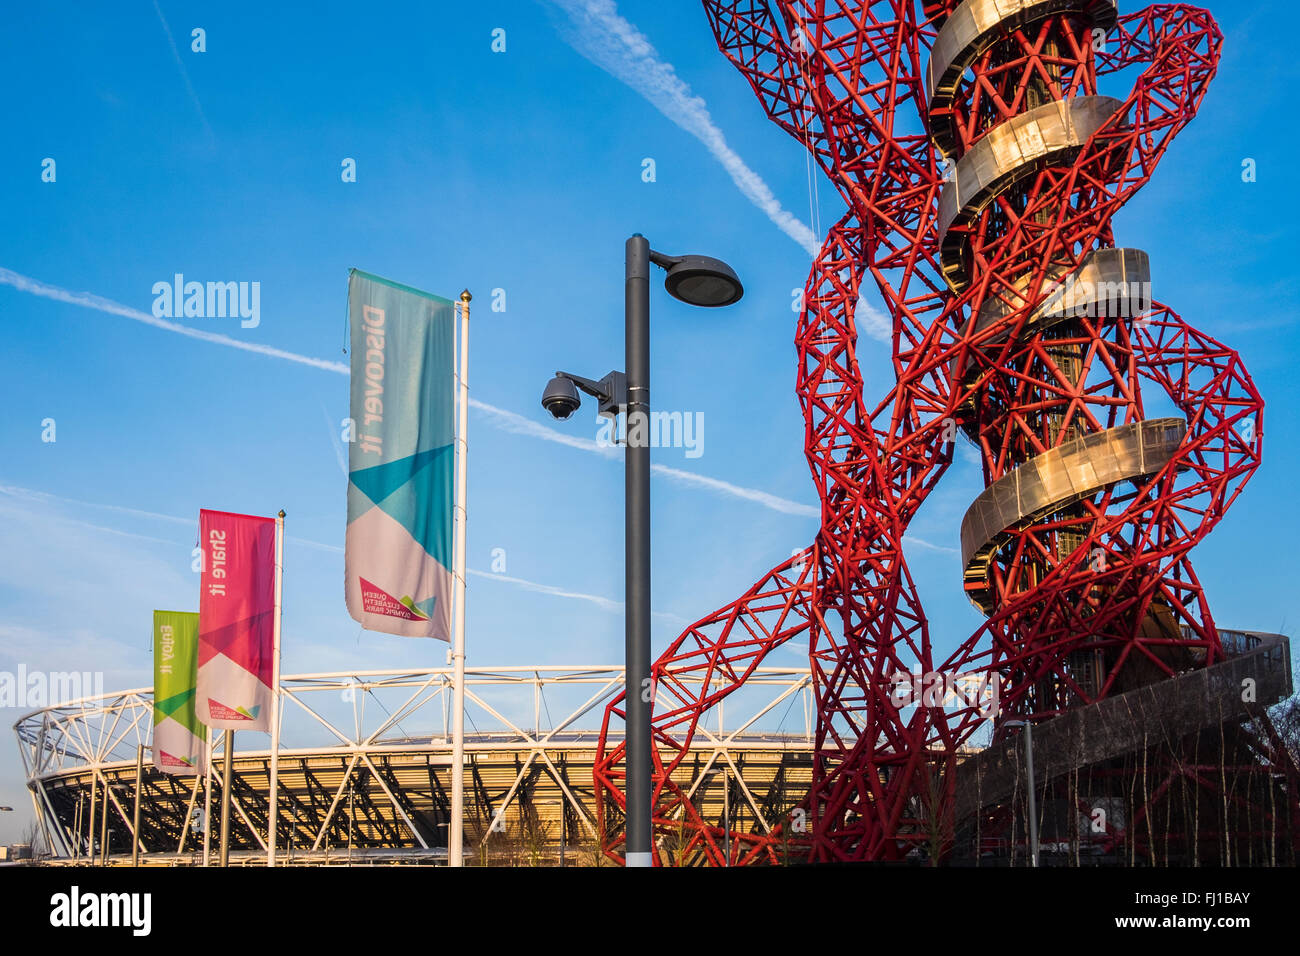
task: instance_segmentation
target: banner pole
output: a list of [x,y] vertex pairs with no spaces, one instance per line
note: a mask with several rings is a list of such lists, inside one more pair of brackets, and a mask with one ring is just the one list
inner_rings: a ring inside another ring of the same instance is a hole
[[100,823],[100,866],[107,866],[109,857],[109,840],[110,832],[108,828],[108,808],[111,795],[109,789],[110,785],[107,775],[103,775],[103,790],[101,806]]
[[451,818],[449,822],[448,866],[459,867],[463,865],[464,696],[465,686],[466,581],[465,576],[467,511],[467,444],[469,304],[472,297],[467,289],[460,294],[458,412],[456,455],[455,540],[453,557],[455,594],[453,630],[453,740]]
[[231,786],[233,755],[233,730],[225,729],[223,739],[223,787],[221,801],[221,818],[219,852],[219,867],[228,867],[231,800]]
[[140,829],[140,815],[141,791],[143,772],[143,758],[144,748],[143,744],[139,744],[137,750],[135,793],[132,828],[133,832],[132,855],[132,867],[137,867],[139,860],[139,852],[141,844]]
[[267,844],[267,867],[275,867],[276,861],[278,818],[278,767],[280,743],[281,706],[280,687],[282,582],[283,568],[283,534],[286,512],[281,508],[276,520],[275,568],[273,634],[273,660],[271,744],[268,833]]
[[88,864],[94,866],[96,853],[95,847],[96,799],[96,775],[92,772],[90,780],[90,802],[86,835]]
[[209,866],[210,860],[210,831],[212,775],[213,741],[211,727],[205,726],[205,748],[206,752],[205,767],[205,786],[203,840],[203,867]]

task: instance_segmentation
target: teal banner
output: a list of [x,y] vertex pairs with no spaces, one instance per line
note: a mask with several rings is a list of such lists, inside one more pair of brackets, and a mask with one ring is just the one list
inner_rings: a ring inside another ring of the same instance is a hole
[[350,615],[368,629],[407,636],[451,640],[452,544],[454,482],[455,315],[453,302],[353,269],[349,277],[349,314],[351,330],[351,436],[345,564],[345,596]]

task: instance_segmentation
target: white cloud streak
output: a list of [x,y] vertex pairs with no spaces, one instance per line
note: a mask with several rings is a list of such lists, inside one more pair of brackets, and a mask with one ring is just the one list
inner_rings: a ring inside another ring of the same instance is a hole
[[[351,371],[346,363],[317,359],[269,346],[253,343],[159,319],[150,314],[90,293],[69,291],[0,267],[0,283],[34,295],[115,315],[212,344],[221,345],[345,375]],[[480,411],[497,429],[563,445],[607,458],[618,458],[621,453],[617,448],[555,430],[516,413],[470,398],[470,407]],[[651,467],[655,472],[680,483],[705,489],[731,497],[756,503],[780,513],[816,518],[819,513],[816,508],[763,492],[678,469],[656,464]]]
[[87,292],[75,292],[47,284],[0,266],[0,283],[34,295],[119,316],[199,340],[347,375],[349,370],[345,363],[314,358],[257,343],[242,341],[222,334],[205,331],[155,317],[151,314]]
[[0,485],[0,494],[48,505],[65,504],[102,509],[133,516],[178,523],[192,524],[197,528],[197,516],[190,518],[183,518],[116,505],[95,503],[62,497],[43,492],[16,486]]
[[620,452],[613,446],[600,444],[593,439],[587,439],[567,434],[533,421],[521,415],[485,403],[477,399],[470,398],[470,407],[479,410],[500,430],[552,442],[609,458],[620,458]]
[[946,554],[960,556],[960,551],[953,547],[938,545],[912,535],[905,535],[903,539],[905,544],[912,544],[924,549]]
[[[683,485],[704,489],[727,496],[757,503],[771,510],[786,514],[817,518],[821,514],[816,507],[706,476],[656,463],[651,465],[652,472]],[[616,459],[622,456],[621,450],[614,446],[574,436],[552,429],[512,412],[471,399],[470,406],[483,412],[499,429],[561,444],[608,458]]]
[[[46,518],[64,525],[70,525],[104,534],[168,545],[175,545],[174,541],[98,525],[61,515],[47,515]],[[24,497],[34,501],[39,493],[19,495],[13,492],[26,490],[6,487],[0,487],[0,496],[16,499]],[[31,515],[31,510],[20,506],[9,508],[0,500],[0,513]]]
[[805,517],[820,518],[820,512],[817,507],[785,499],[765,492],[736,485],[731,483],[656,463],[651,465],[652,472],[662,475],[671,480],[687,486],[703,488],[729,496],[755,502],[777,512]]
[[321,408],[328,434],[335,452],[336,460],[341,473],[346,479],[349,475],[347,457],[343,449],[341,439],[323,403],[321,403]]
[[867,298],[864,290],[859,292],[854,315],[856,325],[858,329],[872,339],[888,344],[892,343],[893,323],[891,318],[872,304]]
[[811,256],[817,254],[821,242],[809,227],[783,208],[765,182],[727,145],[724,134],[713,121],[705,101],[692,93],[689,85],[677,75],[672,65],[663,61],[647,38],[619,13],[613,0],[552,0],[569,18],[569,25],[560,32],[568,44],[593,63],[640,94],[667,118],[700,141],[729,174],[743,195]]
[[193,103],[209,139],[214,139],[213,133],[191,81],[169,26],[156,0],[154,0],[154,7],[161,24],[166,34],[171,51],[188,93]]
[[[51,507],[55,505],[68,505],[109,511],[134,517],[185,525],[192,528],[197,541],[198,525],[198,514],[187,518],[105,503],[89,502],[16,486],[0,485],[0,496],[5,496]],[[140,535],[66,518],[61,519],[107,533],[139,538],[171,545],[175,541]],[[321,543],[289,535],[286,540],[316,549],[336,553],[343,553],[343,547]]]
[[[467,572],[470,576],[499,581],[534,592],[562,598],[579,600],[591,603],[608,612],[621,613],[624,607],[623,602],[596,595],[571,591],[555,586],[543,584],[499,573],[481,571],[472,568]],[[685,626],[691,622],[677,615],[666,612],[652,611],[654,616],[666,619]]]
[[[12,512],[37,517],[36,512],[17,504],[23,502],[39,505],[45,510],[44,518],[107,534],[174,546],[175,541],[129,532],[83,521],[52,512],[59,505],[98,509],[128,515],[134,517],[187,525],[197,528],[197,517],[186,518],[116,505],[82,501],[22,487],[0,484],[0,514],[7,510],[2,499],[10,499],[17,505]],[[550,596],[587,602],[609,612],[622,612],[623,602],[596,595],[584,593],[501,574],[469,569],[468,575],[494,580],[533,592]],[[344,547],[288,536],[290,542],[331,553],[343,554]],[[655,611],[655,615],[684,625],[691,623],[675,614]]]

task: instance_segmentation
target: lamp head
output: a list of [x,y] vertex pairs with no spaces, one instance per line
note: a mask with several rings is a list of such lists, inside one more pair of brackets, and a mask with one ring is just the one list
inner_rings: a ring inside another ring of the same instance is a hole
[[724,262],[712,257],[696,255],[656,259],[667,271],[665,286],[671,296],[688,304],[704,307],[718,307],[730,305],[740,300],[743,295],[743,287],[734,270]]

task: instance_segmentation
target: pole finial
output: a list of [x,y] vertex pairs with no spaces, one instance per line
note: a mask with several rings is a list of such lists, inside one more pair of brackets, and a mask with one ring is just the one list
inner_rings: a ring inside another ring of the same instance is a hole
[[467,303],[472,300],[472,296],[468,289],[466,289],[461,292],[460,297],[462,301]]
[[286,512],[282,509],[278,512],[278,516],[282,519],[286,517]]

